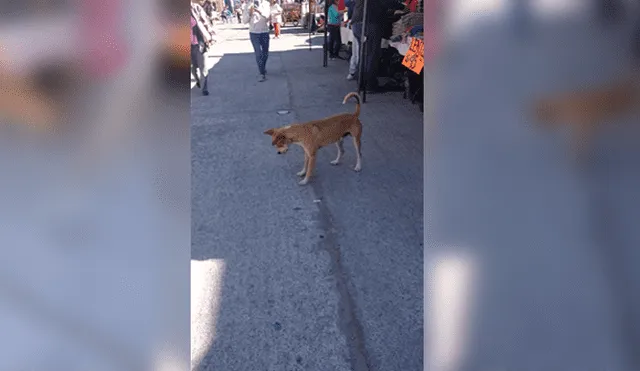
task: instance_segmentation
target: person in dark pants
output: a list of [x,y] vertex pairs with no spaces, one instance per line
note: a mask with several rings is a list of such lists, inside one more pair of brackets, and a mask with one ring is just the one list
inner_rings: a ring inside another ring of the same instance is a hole
[[249,23],[250,39],[253,47],[260,76],[259,81],[262,82],[266,81],[266,65],[269,54],[269,43],[270,39],[268,21],[271,8],[267,0],[258,0],[258,4],[251,3],[243,13],[246,14],[245,19],[245,23]]
[[337,0],[329,0],[330,6],[328,10],[328,20],[327,24],[329,36],[329,42],[328,49],[330,60],[334,60],[339,57],[339,53],[342,45],[341,34],[341,26],[343,19],[343,15],[344,13],[338,10]]
[[208,69],[205,62],[206,62],[205,54],[208,47],[212,41],[212,36],[209,29],[207,28],[204,10],[199,6],[192,4],[191,9],[191,72],[196,79],[196,86],[202,89],[202,95],[209,95],[208,88]]
[[361,61],[363,71],[362,82],[366,84],[366,92],[375,93],[380,91],[377,78],[379,62],[381,55],[381,46],[383,29],[385,17],[388,10],[402,10],[406,8],[404,4],[397,0],[368,0],[366,24],[364,28],[365,35],[363,35],[364,9],[364,0],[356,0],[352,20],[352,30],[355,37],[360,46],[364,45],[365,60]]
[[231,23],[232,21],[232,15],[230,10],[228,6],[226,6],[223,9],[222,13],[221,11],[221,18],[223,21],[223,23]]
[[242,0],[239,6],[235,9],[237,18],[238,24],[241,24],[242,22],[242,13],[245,6],[245,2],[246,1]]

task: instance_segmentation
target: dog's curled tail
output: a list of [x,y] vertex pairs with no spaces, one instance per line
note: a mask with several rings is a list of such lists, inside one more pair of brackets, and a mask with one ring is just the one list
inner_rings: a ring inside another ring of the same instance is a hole
[[357,117],[359,117],[361,101],[361,99],[358,93],[356,92],[350,92],[345,96],[342,104],[346,104],[346,103],[351,97],[355,97],[356,101],[356,109],[354,115]]

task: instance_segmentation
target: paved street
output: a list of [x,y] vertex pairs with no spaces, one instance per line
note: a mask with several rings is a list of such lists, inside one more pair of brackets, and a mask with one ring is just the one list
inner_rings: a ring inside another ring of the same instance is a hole
[[[344,162],[335,168],[328,163],[336,156],[333,146],[320,150],[314,179],[307,187],[298,186],[295,173],[301,169],[302,149],[295,147],[284,156],[276,154],[263,130],[354,109],[353,103],[341,104],[344,94],[354,90],[356,83],[346,81],[347,61],[330,62],[329,68],[322,68],[322,51],[317,38],[312,52],[307,45],[308,34],[284,27],[282,39],[271,41],[267,81],[260,83],[247,28],[231,24],[220,31],[225,41],[215,46],[209,61],[212,65],[209,81],[210,96],[204,97],[195,87],[192,92],[191,152],[192,156],[192,368],[206,370],[264,370],[355,371],[422,370],[423,362],[423,146],[422,113],[399,94],[370,96],[361,113],[363,125],[363,172],[354,173],[355,158],[351,141],[346,140]],[[289,110],[289,114],[279,115],[278,110]]]

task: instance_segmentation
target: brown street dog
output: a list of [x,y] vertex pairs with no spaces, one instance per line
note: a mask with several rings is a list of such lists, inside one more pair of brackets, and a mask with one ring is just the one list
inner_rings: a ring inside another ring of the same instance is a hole
[[345,113],[332,116],[323,119],[267,130],[263,133],[272,137],[272,144],[277,150],[278,155],[286,153],[289,145],[294,144],[300,145],[304,151],[304,167],[297,175],[305,178],[298,183],[305,186],[309,181],[315,167],[317,151],[324,146],[335,143],[338,151],[336,159],[331,161],[331,165],[338,165],[344,152],[343,145],[344,137],[351,135],[355,146],[357,159],[354,170],[357,172],[361,170],[361,143],[362,125],[359,119],[360,109],[360,98],[357,92],[351,92],[344,97],[343,104],[353,96],[356,100],[356,108],[354,113]]
[[618,82],[593,88],[560,94],[542,99],[535,105],[535,116],[541,121],[549,125],[568,125],[572,127],[573,150],[574,154],[578,159],[582,158],[587,150],[595,132],[599,126],[614,118],[631,113],[640,107],[640,86],[633,77]]

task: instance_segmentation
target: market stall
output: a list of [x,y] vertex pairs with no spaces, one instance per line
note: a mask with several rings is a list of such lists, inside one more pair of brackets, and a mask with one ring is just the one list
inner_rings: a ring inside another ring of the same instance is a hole
[[412,103],[419,103],[421,112],[423,111],[424,81],[424,42],[422,37],[416,36],[409,37],[399,42],[390,45],[397,50],[399,54],[403,56],[402,64],[407,70],[404,75],[405,90],[404,95],[404,99],[410,99]]
[[[424,62],[418,55],[424,52],[423,36],[424,32],[424,25],[423,0],[406,0],[406,9],[397,11],[390,10],[387,15],[387,21],[383,31],[383,37],[381,41],[382,52],[377,77],[385,82],[380,87],[385,91],[404,91],[404,96],[414,103],[419,103],[422,110],[422,94],[423,76],[422,69]],[[345,25],[340,29],[342,43],[346,45],[353,44],[355,39],[351,26]],[[363,101],[366,101],[366,86],[360,83],[360,89],[363,96]],[[359,60],[365,60],[364,48],[360,48],[361,55]],[[365,21],[367,17],[366,11],[368,0],[364,0]],[[327,58],[325,54],[325,67]]]
[[391,33],[389,40],[389,46],[391,50],[388,54],[392,56],[395,54],[396,58],[391,57],[388,59],[397,61],[399,57],[402,57],[403,74],[402,81],[404,88],[404,97],[419,105],[422,112],[423,106],[423,90],[424,42],[424,14],[422,13],[423,1],[408,1],[407,6],[410,11],[402,16],[392,24]]
[[320,16],[324,14],[324,2],[315,0],[311,0],[311,4],[309,1],[304,1],[300,4],[302,25],[305,28],[309,28],[310,19],[311,20],[315,21],[316,25]]
[[298,3],[286,3],[282,5],[283,11],[283,26],[287,26],[287,23],[294,24],[292,25],[297,27],[302,17],[302,5]]

